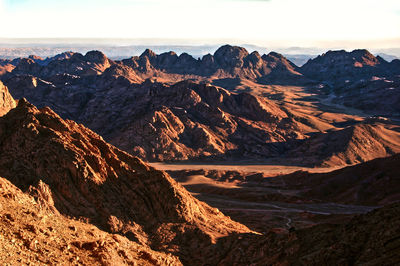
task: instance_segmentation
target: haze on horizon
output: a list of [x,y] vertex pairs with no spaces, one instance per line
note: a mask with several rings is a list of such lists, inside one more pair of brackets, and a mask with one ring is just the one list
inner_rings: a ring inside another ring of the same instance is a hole
[[45,0],[0,0],[0,16],[8,25],[1,29],[0,38],[116,38],[158,40],[196,44],[224,42],[237,43],[249,43],[271,47],[286,46],[309,46],[349,48],[400,48],[400,2],[396,0],[345,0],[329,1],[307,0],[150,0],[61,0],[57,1]]

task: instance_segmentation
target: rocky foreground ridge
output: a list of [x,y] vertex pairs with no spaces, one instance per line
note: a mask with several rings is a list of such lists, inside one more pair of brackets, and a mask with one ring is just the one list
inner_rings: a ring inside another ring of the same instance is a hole
[[191,239],[195,237],[204,240],[204,244],[211,244],[216,238],[234,232],[250,232],[245,226],[232,221],[218,211],[197,200],[165,173],[153,169],[138,159],[127,154],[106,143],[95,133],[72,121],[65,121],[48,108],[39,110],[22,98],[14,109],[0,119],[0,174],[9,180],[21,190],[32,194],[47,208],[53,212],[84,220],[108,232],[120,234],[143,245],[175,252],[182,252],[191,245]]

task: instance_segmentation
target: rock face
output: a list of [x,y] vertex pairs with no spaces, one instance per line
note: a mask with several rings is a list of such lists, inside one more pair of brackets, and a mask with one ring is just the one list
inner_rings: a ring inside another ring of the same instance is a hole
[[396,131],[386,129],[382,124],[358,124],[360,125],[350,126],[342,130],[319,134],[319,135],[304,141],[301,145],[291,152],[291,155],[308,158],[319,165],[333,166],[337,165],[354,164],[371,160],[375,158],[386,157],[400,152],[400,133]]
[[5,115],[8,111],[16,106],[16,103],[12,96],[10,94],[7,87],[0,81],[0,116],[1,116]]
[[39,110],[22,98],[14,109],[0,119],[0,175],[6,178],[23,191],[32,191],[49,209],[68,216],[85,220],[108,232],[120,234],[143,245],[147,245],[157,249],[176,253],[181,252],[185,254],[192,245],[192,238],[201,239],[196,245],[210,245],[216,238],[235,232],[250,232],[246,227],[231,220],[218,211],[197,200],[165,173],[151,168],[138,159],[129,155],[106,143],[95,133],[72,121],[65,121],[48,108]]
[[177,257],[152,250],[148,247],[131,241],[120,235],[112,234],[99,230],[96,226],[72,219],[67,218],[50,209],[42,197],[51,195],[51,191],[44,183],[36,190],[32,189],[31,195],[24,193],[4,178],[0,177],[0,257],[0,263],[5,264],[74,264],[131,265],[135,263],[142,265],[182,265]]
[[[124,123],[124,127],[120,128],[119,132],[110,136],[110,141],[125,150],[150,160],[170,160],[212,157],[246,153],[255,156],[263,154],[271,154],[275,152],[269,143],[282,141],[298,135],[295,128],[290,130],[290,125],[295,127],[296,123],[288,119],[286,113],[273,103],[246,93],[236,95],[217,87],[206,85],[200,85],[189,82],[183,82],[170,86],[166,86],[159,84],[154,84],[152,88],[144,88],[140,90],[145,95],[134,95],[137,102],[130,114],[135,114],[135,119],[130,123]],[[91,110],[90,113],[95,114],[101,111]]]
[[333,98],[332,102],[336,104],[341,104],[345,106],[362,110],[368,114],[380,116],[398,117],[400,113],[399,105],[400,101],[399,79],[400,71],[398,60],[394,60],[389,63],[379,56],[375,57],[368,50],[355,50],[351,52],[341,51],[330,51],[309,61],[298,70],[305,76],[316,81],[322,82],[324,87],[323,91],[330,92]]

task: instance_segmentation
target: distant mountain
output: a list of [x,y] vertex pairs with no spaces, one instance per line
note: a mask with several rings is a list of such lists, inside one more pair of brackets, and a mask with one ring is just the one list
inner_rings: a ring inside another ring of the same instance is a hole
[[[185,53],[178,55],[173,52],[158,54],[147,48],[141,55],[118,61],[113,61],[99,51],[92,51],[85,54],[67,52],[46,60],[35,56],[15,60],[16,66],[11,73],[4,74],[2,78],[15,98],[25,97],[39,107],[49,106],[64,118],[72,119],[99,133],[109,142],[130,153],[152,161],[226,158],[268,158],[306,147],[299,140],[310,138],[310,144],[329,135],[308,134],[324,131],[307,118],[294,114],[290,107],[283,107],[279,101],[271,99],[263,94],[263,86],[310,85],[316,88],[322,85],[323,89],[313,90],[319,93],[330,94],[331,104],[338,103],[378,114],[397,115],[399,96],[395,74],[399,60],[389,63],[365,50],[346,51],[330,51],[310,61],[300,68],[279,53],[271,52],[262,56],[257,52],[250,53],[243,47],[226,45],[198,60]],[[308,163],[315,165],[327,162],[334,165],[351,164],[391,154],[380,152],[371,157],[354,153],[350,159],[343,158],[331,160],[328,153]],[[244,89],[238,94],[223,88],[234,89],[237,84],[243,84]],[[258,86],[258,94],[252,92],[251,86]],[[381,141],[373,138],[379,135],[372,134],[370,141]],[[388,75],[388,79],[375,76]],[[348,147],[342,143],[337,147]],[[311,158],[316,154],[307,153]]]
[[366,50],[355,50],[351,52],[347,52],[343,50],[337,51],[330,51],[313,59],[310,60],[300,68],[300,72],[308,77],[318,81],[323,81],[332,84],[337,84],[342,85],[345,83],[357,81],[361,79],[369,79],[374,76],[390,76],[400,73],[400,69],[396,65],[396,61],[389,63],[380,56],[376,57]]
[[392,55],[384,53],[379,53],[375,56],[379,56],[383,58],[387,61],[390,62],[396,59],[400,59],[399,57]]
[[154,74],[160,71],[173,74],[195,75],[199,76],[217,78],[234,78],[238,77],[253,80],[260,82],[302,82],[306,81],[295,65],[280,54],[272,52],[267,55],[260,55],[257,51],[249,54],[246,49],[236,46],[225,45],[219,48],[213,55],[208,54],[199,59],[195,59],[185,52],[179,56],[173,52],[164,53],[159,55],[148,49],[143,54],[138,57],[133,57],[122,61],[123,64],[130,67],[139,73],[150,74]]
[[90,51],[84,56],[78,53],[74,53],[70,52],[61,54],[46,60],[45,61],[37,58],[22,58],[14,69],[12,74],[28,74],[40,77],[47,77],[59,74],[84,75],[96,75],[101,73],[115,63],[107,58],[102,52],[96,51]]
[[312,54],[284,54],[285,57],[292,62],[297,66],[300,67],[304,65],[306,63],[311,59],[316,57],[318,55]]

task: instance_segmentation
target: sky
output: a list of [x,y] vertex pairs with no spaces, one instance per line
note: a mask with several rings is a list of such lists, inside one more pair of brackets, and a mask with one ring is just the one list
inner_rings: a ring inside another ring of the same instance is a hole
[[249,43],[266,46],[318,46],[386,48],[400,47],[400,0],[227,0],[56,0],[0,0],[0,17],[3,23],[0,32],[0,38],[110,38],[179,40],[196,43],[229,42]]

